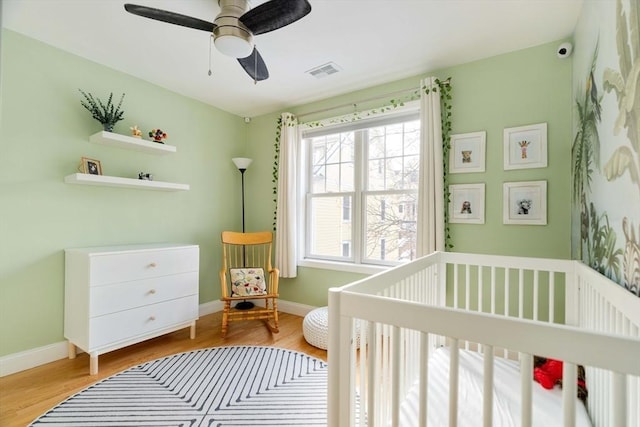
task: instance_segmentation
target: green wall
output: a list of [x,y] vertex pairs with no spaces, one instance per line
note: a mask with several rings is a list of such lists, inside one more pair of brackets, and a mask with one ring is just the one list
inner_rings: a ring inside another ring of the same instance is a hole
[[[248,231],[271,229],[274,203],[272,187],[273,149],[278,112],[254,118],[248,126],[238,117],[4,29],[2,33],[0,134],[0,356],[63,341],[64,247],[171,241],[199,244],[201,248],[200,303],[219,299],[217,272],[220,258],[218,236],[223,229],[240,229],[239,174],[229,159],[240,155],[255,159],[246,174]],[[451,175],[450,183],[487,183],[486,225],[452,224],[453,250],[476,252],[569,258],[569,165],[571,113],[571,62],[555,58],[556,42],[427,74],[453,78],[453,133],[487,130],[487,173]],[[157,156],[89,144],[86,139],[101,128],[80,105],[78,87],[100,97],[125,92],[125,118],[114,131],[128,135],[130,125],[146,130],[157,126],[170,133],[168,143],[179,148],[175,155]],[[549,168],[506,172],[502,170],[502,128],[547,121],[549,129]],[[502,181],[548,179],[548,226],[502,226]],[[99,159],[106,175],[135,177],[139,171],[151,172],[159,180],[191,184],[190,192],[157,192],[63,184],[63,177],[74,172],[81,156]],[[360,274],[299,267],[299,278],[281,280],[281,299],[315,306],[326,305],[327,289],[364,277]],[[290,109],[298,115],[420,85],[418,76]],[[350,112],[352,106],[303,118],[309,120]],[[358,106],[363,109],[378,106],[372,102]]]
[[[228,189],[239,189],[240,176],[230,158],[244,155],[247,125],[238,117],[4,29],[2,35],[2,102],[0,133],[0,356],[63,341],[64,248],[116,244],[159,242],[197,243],[201,247],[200,303],[216,300],[220,295],[217,274],[220,265],[219,236],[223,229],[240,229],[240,192]],[[129,127],[136,124],[145,131],[158,126],[170,134],[167,143],[177,146],[177,154],[158,156],[88,143],[88,137],[102,128],[80,104],[79,87],[105,100],[111,91],[118,97],[124,92],[125,119],[116,126],[115,132],[129,135]],[[190,184],[191,190],[184,192],[162,192],[64,184],[63,177],[75,172],[81,156],[101,160],[104,175],[136,177],[139,171],[151,172],[156,180]]]
[[[547,44],[426,74],[444,79],[452,76],[453,133],[465,133],[485,130],[487,134],[486,173],[450,174],[450,184],[473,183],[486,183],[486,200],[485,225],[451,224],[453,251],[570,259],[570,180],[571,116],[571,60],[558,59],[554,51],[560,42]],[[271,177],[273,162],[273,148],[278,112],[254,118],[248,133],[248,149],[260,162],[260,167],[250,171],[252,201],[261,207],[259,211],[253,212],[249,222],[256,228],[271,228],[272,220],[271,214],[274,206]],[[523,181],[548,180],[548,224],[544,226],[524,225],[502,225],[502,204],[503,182]],[[503,171],[503,128],[545,122],[548,126],[548,168]],[[326,112],[303,116],[301,122],[336,116],[353,112],[353,102],[362,110],[381,106],[393,96],[364,104],[358,102],[409,88],[418,88],[422,75],[290,109],[292,113],[301,115],[335,106],[345,106]],[[300,267],[298,278],[281,280],[281,291],[283,298],[313,305],[326,305],[327,288],[347,283],[363,275]]]

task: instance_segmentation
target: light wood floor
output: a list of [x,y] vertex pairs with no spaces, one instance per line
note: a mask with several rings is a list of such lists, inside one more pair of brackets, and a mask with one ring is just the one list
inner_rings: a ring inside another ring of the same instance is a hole
[[87,354],[81,353],[74,360],[64,359],[8,376],[0,378],[0,427],[25,426],[42,414],[70,396],[98,381],[133,366],[172,354],[204,348],[221,346],[244,345],[275,346],[302,352],[326,361],[327,355],[326,351],[310,346],[304,339],[302,333],[302,317],[280,313],[280,332],[272,335],[261,321],[232,322],[225,340],[220,337],[221,312],[201,317],[198,321],[195,340],[189,339],[189,328],[99,356],[99,374],[94,376],[89,375],[89,359]]

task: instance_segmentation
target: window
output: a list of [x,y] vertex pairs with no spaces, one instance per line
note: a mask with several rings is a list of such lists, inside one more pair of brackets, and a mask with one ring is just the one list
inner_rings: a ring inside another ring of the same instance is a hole
[[303,133],[306,154],[305,211],[305,259],[312,259],[367,264],[391,265],[414,259],[416,251],[416,205],[419,170],[420,122],[416,112],[335,126],[309,129]]

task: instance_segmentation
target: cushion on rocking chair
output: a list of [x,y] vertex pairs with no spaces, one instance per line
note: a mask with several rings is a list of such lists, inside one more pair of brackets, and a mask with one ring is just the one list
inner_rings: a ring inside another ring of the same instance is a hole
[[263,268],[251,267],[246,268],[232,268],[229,270],[231,282],[231,297],[239,297],[259,295],[267,295],[266,284],[264,278],[264,272]]

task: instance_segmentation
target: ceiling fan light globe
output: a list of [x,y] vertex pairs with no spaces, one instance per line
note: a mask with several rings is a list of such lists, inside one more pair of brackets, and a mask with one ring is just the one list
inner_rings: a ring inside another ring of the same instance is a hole
[[217,50],[225,55],[237,58],[244,58],[250,56],[254,47],[252,41],[241,37],[237,35],[221,35],[214,38],[214,44]]

